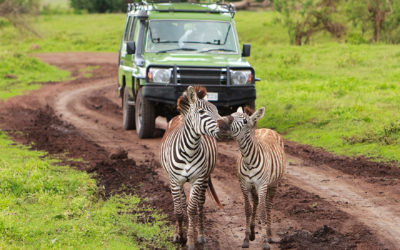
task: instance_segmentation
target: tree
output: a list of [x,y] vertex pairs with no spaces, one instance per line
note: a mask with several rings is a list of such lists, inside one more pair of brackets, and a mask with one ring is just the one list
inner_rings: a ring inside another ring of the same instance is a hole
[[334,21],[337,13],[337,7],[341,0],[274,0],[274,5],[277,11],[281,12],[285,17],[285,22],[287,26],[290,39],[292,44],[300,45],[309,43],[311,36],[318,32],[325,30],[332,34],[334,37],[338,38],[342,37],[345,32],[345,26],[339,22]]
[[373,33],[372,41],[376,42],[380,42],[382,35],[382,31],[386,30],[389,33],[397,28],[399,24],[399,8],[400,0],[366,0],[362,1],[356,0],[349,0],[347,6],[346,11],[349,18],[355,26],[359,25],[361,27],[361,31],[363,35],[367,30],[372,29]]
[[393,10],[390,15],[389,14],[386,20],[385,19],[384,30],[383,38],[386,42],[395,43],[400,43],[400,1],[393,1]]
[[134,1],[124,0],[70,0],[71,7],[76,10],[80,11],[81,10],[86,10],[91,13],[95,13],[116,12],[125,12],[127,9],[127,3],[133,2]]

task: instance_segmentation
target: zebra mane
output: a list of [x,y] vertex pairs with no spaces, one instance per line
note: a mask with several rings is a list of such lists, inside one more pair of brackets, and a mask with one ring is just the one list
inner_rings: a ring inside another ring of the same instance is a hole
[[[255,113],[255,110],[246,105],[244,108],[243,112],[250,117]],[[254,123],[254,128],[257,128],[257,122]]]
[[[189,100],[187,96],[187,92],[186,89],[178,99],[177,102],[177,110],[182,114],[186,114],[189,108]],[[194,89],[199,99],[205,99],[205,98],[207,95],[207,91],[205,87],[201,86],[194,86]]]
[[252,109],[248,106],[245,106],[244,109],[244,113],[248,115],[249,116],[250,116],[256,111]]

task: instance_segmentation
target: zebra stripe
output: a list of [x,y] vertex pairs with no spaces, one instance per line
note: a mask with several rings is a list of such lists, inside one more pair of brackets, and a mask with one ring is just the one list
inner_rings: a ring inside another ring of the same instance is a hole
[[174,117],[170,122],[162,140],[161,151],[161,164],[169,176],[171,191],[174,203],[174,211],[176,218],[176,225],[175,229],[174,242],[180,242],[184,241],[182,226],[185,215],[186,205],[186,199],[183,187],[184,183],[189,182],[191,185],[189,202],[187,207],[188,223],[187,244],[189,248],[194,248],[194,229],[196,225],[195,221],[198,219],[198,237],[197,242],[204,243],[203,208],[205,200],[205,192],[211,180],[210,175],[215,166],[217,153],[217,146],[215,137],[219,131],[216,120],[220,117],[215,106],[204,99],[204,88],[196,87],[189,87],[188,89],[178,101],[178,105],[181,115]]
[[[228,128],[230,136],[238,142],[239,147],[241,154],[238,158],[238,175],[245,202],[246,226],[245,237],[242,247],[245,248],[249,247],[249,240],[254,240],[255,236],[255,220],[258,203],[260,205],[261,219],[266,229],[266,233],[263,237],[264,244],[263,248],[269,249],[268,242],[272,243],[271,218],[271,213],[272,203],[278,183],[282,177],[284,173],[287,161],[284,151],[284,145],[281,136],[276,132],[272,130],[263,128],[261,129],[256,129],[256,122],[263,117],[265,111],[262,107],[250,116],[246,114],[239,107],[238,112],[234,113],[229,116],[222,119],[225,123],[229,123],[229,126],[224,126],[224,129]],[[253,207],[250,203],[250,196],[253,202]]]

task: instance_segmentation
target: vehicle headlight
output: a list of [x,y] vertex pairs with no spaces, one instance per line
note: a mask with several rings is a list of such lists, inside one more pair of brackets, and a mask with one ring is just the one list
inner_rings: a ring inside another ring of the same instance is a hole
[[252,81],[252,72],[249,70],[232,70],[231,73],[231,80],[232,84],[237,85],[251,83]]
[[148,72],[148,79],[150,82],[157,83],[170,83],[171,81],[171,75],[172,69],[168,68],[150,68]]

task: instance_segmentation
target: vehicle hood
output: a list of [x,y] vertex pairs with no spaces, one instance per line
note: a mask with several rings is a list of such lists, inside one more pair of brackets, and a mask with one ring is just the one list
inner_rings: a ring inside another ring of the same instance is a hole
[[146,66],[151,65],[167,65],[190,66],[200,66],[231,67],[250,67],[250,64],[239,55],[223,54],[201,54],[179,53],[162,53],[158,54],[154,53],[147,53],[143,55],[143,56],[146,61]]

